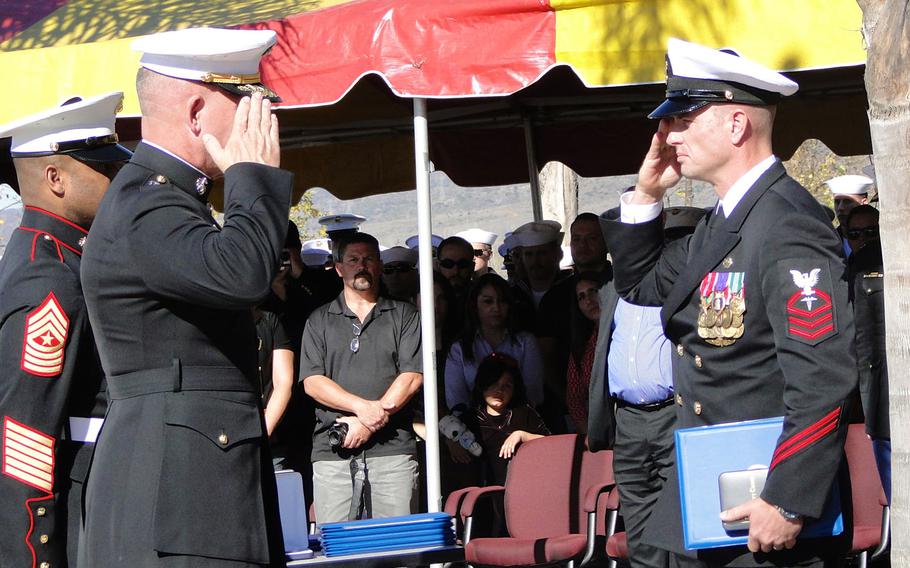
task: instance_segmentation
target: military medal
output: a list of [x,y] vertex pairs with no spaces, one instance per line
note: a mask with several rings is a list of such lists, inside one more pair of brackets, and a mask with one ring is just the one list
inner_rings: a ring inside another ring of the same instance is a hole
[[744,334],[744,316],[746,309],[744,290],[744,272],[711,272],[704,277],[700,286],[700,298],[697,328],[698,335],[711,345],[722,347],[731,345]]

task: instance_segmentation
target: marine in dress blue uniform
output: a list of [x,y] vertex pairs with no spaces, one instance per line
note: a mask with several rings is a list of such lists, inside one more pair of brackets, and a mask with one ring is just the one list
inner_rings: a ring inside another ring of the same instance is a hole
[[[839,238],[816,200],[791,178],[771,152],[771,128],[775,102],[799,88],[793,81],[737,55],[671,39],[668,54],[667,100],[650,115],[662,123],[644,160],[635,190],[623,195],[621,219],[601,218],[614,259],[616,289],[632,303],[660,305],[666,334],[675,344],[674,378],[679,428],[779,416],[784,416],[784,428],[769,462],[770,470],[761,498],[729,511],[729,519],[750,517],[750,546],[699,551],[698,560],[711,565],[789,565],[838,560],[849,545],[849,529],[839,538],[795,540],[804,520],[819,517],[836,477],[841,476],[841,489],[849,487],[843,466],[843,443],[846,433],[846,401],[857,384],[853,323]],[[720,199],[717,209],[687,238],[665,246],[659,219],[660,196],[683,176],[712,182]],[[695,554],[682,548],[678,485],[674,470],[659,499],[644,538],[676,553],[680,564],[695,562]],[[849,493],[843,493],[841,502],[849,506]]]
[[[251,309],[267,295],[284,247],[293,177],[279,167],[278,126],[268,100],[275,95],[258,81],[259,57],[277,41],[273,31],[190,29],[142,38],[133,45],[143,53],[137,85],[143,116],[143,139],[130,162],[118,174],[101,204],[82,266],[88,308],[108,382],[109,406],[95,454],[86,491],[85,536],[79,558],[88,566],[238,566],[285,565],[274,480],[257,378],[257,340]],[[224,225],[215,220],[207,200],[211,179],[224,173]]]
[[97,205],[117,165],[129,158],[131,152],[116,144],[114,117],[123,95],[118,92],[86,100],[75,98],[66,104],[0,127],[0,137],[11,136],[11,153],[16,165],[24,207],[22,222],[12,235],[0,265],[0,427],[2,434],[2,474],[0,478],[0,561],[5,566],[44,568],[74,566],[81,521],[81,492],[93,446],[92,442],[104,412],[103,377],[85,307],[79,274],[82,249]]

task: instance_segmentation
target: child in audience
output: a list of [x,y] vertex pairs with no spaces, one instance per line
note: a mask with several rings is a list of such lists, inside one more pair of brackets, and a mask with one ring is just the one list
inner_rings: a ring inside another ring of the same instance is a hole
[[475,432],[483,448],[482,459],[485,465],[485,474],[487,485],[504,485],[509,461],[520,444],[550,434],[543,421],[527,402],[522,378],[517,361],[510,356],[494,352],[483,360],[478,368],[472,396],[475,410],[474,421]]

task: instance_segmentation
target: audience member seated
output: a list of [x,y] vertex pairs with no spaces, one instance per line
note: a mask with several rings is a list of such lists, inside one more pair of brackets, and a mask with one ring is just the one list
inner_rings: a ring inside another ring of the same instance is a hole
[[522,374],[518,364],[511,356],[493,352],[483,360],[479,366],[472,394],[474,412],[472,426],[482,447],[481,461],[484,465],[485,485],[501,485],[505,483],[508,465],[520,444],[550,434],[539,415],[527,402]]
[[583,436],[587,434],[588,406],[590,377],[595,355],[598,333],[598,326],[600,315],[599,290],[602,284],[602,274],[591,272],[585,272],[574,277],[576,298],[572,304],[569,335],[570,353],[566,382],[567,387],[566,402],[574,430]]
[[494,352],[511,355],[517,361],[525,380],[529,401],[536,406],[541,404],[544,398],[542,361],[536,339],[528,332],[517,330],[514,323],[514,308],[511,289],[503,278],[495,274],[488,274],[479,278],[471,289],[466,302],[464,328],[459,340],[453,344],[446,360],[445,381],[446,402],[451,410],[458,404],[469,405],[479,362]]

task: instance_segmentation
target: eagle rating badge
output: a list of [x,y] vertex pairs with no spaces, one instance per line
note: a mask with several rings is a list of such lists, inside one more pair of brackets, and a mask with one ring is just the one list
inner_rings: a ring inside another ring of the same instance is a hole
[[698,334],[709,344],[722,347],[731,345],[744,334],[744,316],[746,309],[744,280],[745,272],[711,272],[704,277],[700,286],[700,307],[697,325]]
[[792,338],[811,345],[815,345],[836,333],[836,320],[834,316],[834,308],[830,295],[819,286],[821,268],[812,268],[808,273],[793,269],[789,270],[793,283],[799,289],[789,297],[786,306],[788,335]]
[[64,351],[69,325],[69,319],[52,291],[45,299],[43,303],[26,317],[24,340],[21,363],[21,369],[36,376],[49,377],[54,377],[60,374],[63,368]]

